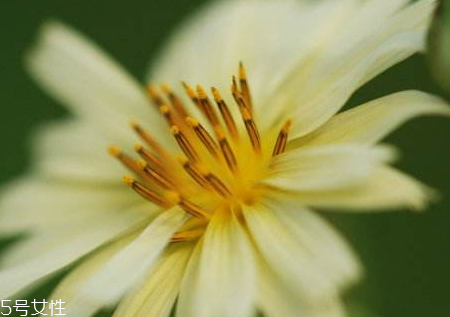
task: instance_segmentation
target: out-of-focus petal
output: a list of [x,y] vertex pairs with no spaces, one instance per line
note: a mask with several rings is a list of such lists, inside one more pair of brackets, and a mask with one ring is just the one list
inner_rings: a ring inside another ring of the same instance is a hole
[[380,18],[375,15],[367,20],[372,24],[375,18],[379,26],[366,34],[358,41],[347,47],[347,38],[343,36],[342,41],[329,43],[329,49],[316,61],[317,67],[313,67],[310,74],[300,82],[296,77],[295,69],[290,79],[280,85],[280,91],[275,96],[282,99],[269,100],[271,105],[277,105],[278,113],[282,118],[291,117],[295,119],[291,135],[295,137],[302,136],[314,130],[331,118],[345,103],[356,90],[368,81],[390,67],[424,48],[426,34],[436,2],[435,0],[421,0],[406,7],[387,17]]
[[112,159],[107,150],[111,144],[111,140],[99,135],[97,131],[89,124],[84,121],[78,120],[65,120],[46,125],[36,131],[35,136],[32,141],[34,159],[32,163],[36,172],[41,174],[48,178],[89,183],[99,186],[105,185],[110,186],[121,183],[120,178],[125,170],[117,160]]
[[277,156],[273,159],[272,170],[271,174],[267,177],[264,183],[284,190],[297,191],[319,191],[350,187],[362,183],[382,164],[391,161],[395,157],[395,153],[392,148],[379,146],[372,147],[357,145],[327,145],[315,147],[294,149]]
[[[132,234],[121,239],[97,251],[84,260],[66,276],[64,278],[58,285],[47,300],[48,302],[61,300],[65,304],[61,307],[66,307],[73,299],[77,297],[84,283],[94,275],[98,273],[111,258],[135,238],[137,234]],[[51,310],[47,304],[46,309],[43,313],[51,316]],[[70,315],[71,312],[67,311],[63,311],[66,315]]]
[[400,208],[410,208],[414,210],[423,210],[428,204],[432,200],[436,198],[436,194],[433,190],[409,176],[393,168],[385,166],[381,168],[377,171],[362,185],[347,189],[331,191],[303,192],[299,192],[290,197],[297,203],[308,205],[314,207],[345,211],[387,211]]
[[322,301],[318,303],[307,302],[285,284],[277,276],[261,259],[260,262],[258,291],[258,306],[265,316],[270,317],[296,317],[300,316],[317,317],[342,317],[346,316],[339,298],[326,298]]
[[76,317],[87,317],[92,315],[98,310],[103,307],[110,307],[116,303],[125,292],[138,283],[141,278],[152,268],[160,255],[169,242],[170,238],[175,231],[183,224],[187,217],[184,211],[177,207],[173,208],[163,212],[133,241],[120,252],[115,255],[101,270],[85,283],[77,297],[67,307],[67,311],[72,311],[71,316]]
[[[131,117],[137,118],[157,132],[165,131],[164,120],[155,108],[148,102],[144,89],[115,62],[98,47],[82,35],[60,23],[55,21],[46,23],[42,28],[37,42],[27,55],[27,68],[37,83],[43,86],[48,92],[65,105],[69,107],[71,111],[88,122],[99,132],[113,141],[122,144],[127,144],[133,136],[127,124]],[[155,133],[159,139],[161,133]]]
[[[319,303],[330,297],[335,298],[339,293],[340,283],[336,283],[336,276],[329,271],[323,270],[322,265],[318,260],[297,236],[291,232],[279,218],[276,213],[278,208],[282,208],[282,206],[273,205],[268,202],[264,202],[257,205],[244,207],[243,212],[250,232],[258,249],[268,265],[287,288],[308,302]],[[281,209],[277,212],[283,212]]]
[[418,91],[405,91],[386,96],[369,102],[341,113],[335,116],[318,129],[304,137],[296,139],[289,143],[289,147],[312,146],[328,144],[352,143],[365,144],[375,144],[386,136],[395,129],[406,121],[414,117],[422,115],[439,115],[450,116],[450,108],[445,101],[437,97]]
[[107,242],[131,230],[136,230],[138,226],[145,222],[146,215],[142,211],[143,206],[125,209],[122,214],[120,214],[102,219],[102,221],[98,221],[74,225],[71,227],[66,226],[44,234],[37,235],[23,242],[6,254],[4,262],[5,268],[0,271],[0,278],[2,282],[0,286],[0,298],[4,299],[33,283],[40,282],[46,277],[62,268],[63,268]]
[[[131,206],[141,204],[142,199],[119,186],[102,187],[74,182],[50,180],[37,175],[30,175],[17,180],[5,187],[0,198],[0,235],[5,236],[16,234],[25,231],[32,233],[41,232],[46,232],[72,224],[87,222],[91,223],[97,221],[103,217],[113,217],[117,214],[123,213],[123,210]],[[158,209],[147,204],[147,215]]]

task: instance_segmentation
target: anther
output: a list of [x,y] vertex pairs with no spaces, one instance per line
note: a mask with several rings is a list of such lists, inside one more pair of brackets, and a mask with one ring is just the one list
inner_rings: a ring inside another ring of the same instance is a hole
[[231,171],[235,173],[236,172],[238,171],[238,166],[237,161],[233,152],[225,136],[226,135],[221,134],[218,136],[218,140],[220,148],[227,164],[227,165]]
[[201,107],[199,99],[196,93],[187,83],[183,82],[182,83],[183,87],[186,93],[193,102],[197,107],[197,108],[201,110]]
[[239,76],[241,91],[245,99],[250,112],[252,112],[252,103],[250,89],[248,84],[246,71],[244,66],[242,62],[240,62],[239,67]]
[[204,114],[207,118],[213,127],[216,127],[220,125],[220,122],[218,117],[208,97],[207,96],[205,91],[201,85],[197,85],[197,91],[198,97],[200,101],[201,108]]
[[188,174],[195,181],[201,186],[205,188],[209,188],[209,184],[202,174],[195,165],[192,164],[189,160],[184,157],[180,156],[178,160]]
[[164,103],[157,90],[153,85],[149,84],[148,86],[147,84],[147,93],[150,98],[158,108],[162,106]]
[[174,119],[173,114],[169,106],[164,104],[165,105],[160,106],[159,109],[160,111],[164,116],[170,127],[171,126],[175,124],[175,123]]
[[211,173],[207,173],[204,177],[209,183],[216,192],[220,195],[224,197],[226,197],[231,195],[231,193],[224,183],[217,177],[213,174]]
[[204,145],[210,154],[215,157],[218,157],[218,147],[215,141],[214,140],[204,127],[196,120],[190,117],[186,117],[186,122],[192,127],[195,132],[197,136]]
[[183,210],[194,217],[199,218],[209,218],[208,214],[199,206],[183,198],[180,198],[180,200],[178,204]]
[[134,147],[135,151],[148,163],[152,165],[161,170],[165,170],[164,166],[163,165],[157,157],[153,155],[150,151],[146,150],[141,144],[137,143]]
[[261,153],[261,144],[259,132],[255,123],[249,111],[245,108],[244,107],[241,111],[245,126],[252,146],[257,153]]
[[182,102],[178,97],[171,89],[167,84],[163,84],[161,88],[165,92],[167,96],[174,108],[177,113],[181,118],[185,118],[188,114]]
[[138,165],[137,164],[132,158],[124,153],[123,153],[121,149],[115,146],[110,146],[108,150],[109,154],[115,157],[126,167],[132,171],[138,174],[140,174],[140,170]]
[[166,189],[171,189],[175,188],[175,184],[161,173],[148,166],[147,162],[143,160],[138,160],[137,163],[138,167],[141,169],[145,176],[152,180],[158,185]]
[[231,90],[232,94],[235,98],[236,100],[236,96],[238,92],[239,94],[239,89],[237,83],[236,76],[233,75],[232,77],[232,81]]
[[136,192],[142,197],[156,204],[166,208],[170,207],[170,202],[165,199],[155,192],[149,189],[139,182],[134,179],[133,177],[129,176],[123,176],[123,181]]
[[229,132],[233,139],[236,140],[239,138],[237,127],[229,109],[219,92],[216,88],[212,87],[211,89],[215,100],[220,112],[222,117]]
[[175,125],[171,127],[171,131],[175,138],[179,146],[184,153],[190,160],[194,162],[198,162],[199,161],[199,157],[197,153],[189,141],[186,137],[180,130],[177,126],[175,126]]
[[132,128],[139,137],[143,140],[161,157],[168,160],[171,160],[171,156],[164,149],[159,143],[137,123],[133,121],[130,124]]
[[283,126],[281,130],[278,135],[273,151],[272,156],[276,156],[283,153],[285,151],[288,137],[288,133],[290,129],[291,125],[291,120],[288,120]]

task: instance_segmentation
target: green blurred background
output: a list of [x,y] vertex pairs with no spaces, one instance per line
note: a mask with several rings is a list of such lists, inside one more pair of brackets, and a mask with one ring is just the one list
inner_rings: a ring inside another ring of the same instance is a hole
[[[366,309],[379,316],[394,317],[445,317],[450,316],[450,122],[441,118],[420,118],[410,122],[390,136],[387,141],[398,146],[403,154],[398,166],[442,192],[442,201],[431,206],[425,214],[414,214],[405,210],[386,214],[350,214],[342,215],[327,213],[327,217],[336,224],[357,250],[366,266],[366,278],[364,282],[350,291],[346,299],[354,316],[370,316],[362,311]],[[33,41],[38,27],[45,19],[56,18],[73,25],[96,41],[121,62],[138,78],[142,79],[147,65],[170,33],[187,14],[202,4],[206,0],[136,0],[132,1],[104,0],[13,0],[2,1],[0,16],[0,96],[1,100],[0,125],[0,185],[25,172],[29,163],[28,138],[35,127],[44,122],[65,116],[65,110],[39,90],[29,79],[23,69],[22,58],[27,47]],[[446,96],[432,81],[424,56],[414,56],[366,85],[353,97],[348,106],[356,105],[364,101],[403,89],[418,89]],[[60,277],[56,277],[43,287],[33,292],[28,298],[45,297]],[[7,244],[2,242],[0,249]]]

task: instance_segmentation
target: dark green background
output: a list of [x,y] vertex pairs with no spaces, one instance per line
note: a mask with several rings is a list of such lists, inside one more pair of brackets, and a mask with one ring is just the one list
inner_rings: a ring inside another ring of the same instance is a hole
[[[424,214],[413,214],[407,211],[384,214],[341,215],[327,214],[351,242],[359,253],[366,266],[366,280],[348,294],[348,302],[355,316],[363,316],[354,306],[363,305],[380,316],[393,317],[449,317],[450,302],[450,122],[440,118],[420,118],[412,121],[390,136],[387,142],[397,145],[403,154],[398,166],[441,191],[443,199]],[[35,127],[43,122],[63,116],[66,111],[33,85],[22,68],[22,57],[28,45],[33,39],[39,24],[47,18],[56,18],[75,26],[95,40],[120,61],[136,76],[141,79],[149,61],[169,34],[186,14],[200,5],[204,0],[179,0],[175,1],[153,0],[142,1],[44,0],[3,1],[0,13],[0,101],[1,105],[0,120],[0,185],[26,171],[29,160],[27,140]],[[353,97],[350,106],[395,91],[414,88],[444,95],[433,82],[427,70],[425,59],[421,56],[415,56],[393,68],[367,85]],[[34,293],[32,297],[45,296],[56,280]]]

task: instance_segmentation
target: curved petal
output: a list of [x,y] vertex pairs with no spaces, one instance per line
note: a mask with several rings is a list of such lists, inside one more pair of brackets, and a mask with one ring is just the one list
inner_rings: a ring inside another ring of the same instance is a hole
[[33,167],[35,171],[49,178],[82,182],[100,185],[110,185],[119,184],[121,176],[125,170],[118,162],[107,153],[107,148],[111,144],[111,140],[103,137],[89,124],[84,121],[78,120],[64,120],[45,125],[36,131],[31,143],[33,147]]
[[376,211],[389,210],[401,208],[410,208],[414,210],[423,210],[431,200],[435,199],[437,194],[433,190],[409,176],[393,168],[385,166],[376,171],[365,183],[355,187],[341,190],[312,192],[299,192],[294,195],[284,197],[292,199],[295,202],[315,207],[346,211]]
[[369,147],[357,145],[332,145],[330,146],[323,146],[293,149],[273,158],[272,171],[270,175],[264,180],[265,184],[286,190],[295,191],[319,191],[350,187],[362,183],[383,163],[390,161],[394,158],[395,153],[391,148],[385,147]]
[[[118,252],[122,249],[136,237],[136,233],[125,237],[97,251],[84,260],[66,276],[63,279],[52,293],[48,299],[48,302],[59,300],[64,302],[63,308],[70,303],[76,298],[85,282],[100,271],[108,261]],[[47,305],[47,309],[43,313],[51,316],[51,311]],[[70,316],[71,312],[66,309],[64,313]]]
[[142,283],[138,284],[120,303],[113,316],[114,317],[167,317],[169,316],[179,291],[183,275],[190,256],[193,250],[193,245],[189,244],[176,245],[169,246],[158,262],[157,262],[153,271],[148,277],[144,278]]
[[[6,259],[9,265],[0,272],[0,278],[2,282],[0,286],[0,298],[3,299],[17,292],[33,283],[42,281],[46,277],[62,268],[63,268],[107,242],[129,231],[138,229],[149,215],[142,212],[143,205],[126,210],[122,213],[115,216],[108,217],[98,221],[70,227],[61,228],[57,231],[50,232],[45,235],[39,235],[24,242],[17,249],[12,249],[11,253],[6,255]],[[145,211],[148,211],[148,204],[146,204]]]
[[177,316],[192,317],[208,317],[212,316],[223,317],[251,317],[254,311],[254,298],[256,290],[256,271],[253,250],[247,235],[235,217],[218,210],[211,220],[205,234],[200,256],[187,273],[188,277],[184,279],[177,310]]
[[279,207],[281,212],[282,205],[279,206],[270,201],[265,201],[260,204],[243,208],[244,216],[250,232],[258,249],[269,266],[273,270],[276,275],[289,290],[296,293],[307,302],[319,303],[328,298],[335,297],[339,294],[339,288],[341,283],[336,283],[336,275],[334,270],[323,270],[323,265],[311,251],[306,247],[304,242],[299,240],[297,236],[291,232],[279,218],[275,212]]
[[31,232],[41,232],[73,223],[78,223],[89,219],[93,220],[97,218],[108,214],[112,216],[121,211],[125,207],[134,205],[139,202],[136,196],[119,187],[98,187],[82,185],[75,183],[52,181],[32,175],[22,179],[18,179],[3,189],[0,199],[0,236],[13,235],[24,231]]
[[178,206],[171,209],[165,211],[154,220],[151,223],[140,235],[125,248],[121,252],[116,254],[101,270],[85,283],[77,297],[67,307],[67,311],[73,311],[71,316],[76,317],[89,317],[102,307],[106,307],[114,305],[127,290],[136,284],[155,263],[161,253],[169,241],[172,235],[183,223],[186,219],[186,215]]
[[67,106],[76,114],[88,122],[106,137],[111,138],[114,142],[125,143],[133,136],[130,130],[127,126],[130,116],[139,118],[144,124],[148,124],[159,137],[160,131],[165,131],[164,121],[156,109],[149,104],[144,91],[136,81],[98,47],[79,33],[60,23],[53,21],[45,24],[42,28],[37,42],[27,55],[27,67],[33,78],[58,100]]
[[[298,61],[311,57],[311,51],[317,50],[320,45],[335,34],[345,20],[354,14],[355,0],[332,1],[311,1],[280,0],[274,1],[242,0],[214,1],[187,21],[174,36],[156,61],[149,76],[151,81],[166,81],[177,85],[182,80],[195,84],[213,85],[221,91],[225,98],[233,100],[230,93],[231,76],[236,74],[239,61],[243,61],[247,69],[255,107],[263,106],[268,94],[272,93],[271,89]],[[271,119],[256,110],[255,114],[261,121]]]
[[[346,317],[342,304],[338,298],[327,298],[318,303],[311,303],[305,302],[303,298],[299,297],[297,293],[289,289],[276,275],[268,266],[262,263],[259,271],[258,306],[265,316],[270,317],[277,317],[281,316],[286,317]],[[260,263],[265,261],[261,259]]]
[[[388,68],[417,52],[422,50],[425,44],[426,32],[435,7],[436,1],[432,0],[421,0],[402,9],[390,16],[380,19],[375,15],[368,18],[369,23],[374,23],[374,19],[379,26],[363,36],[360,40],[354,43],[346,37],[341,38],[337,43],[332,42],[327,44],[333,49],[328,49],[325,54],[316,61],[317,67],[312,67],[311,73],[302,82],[298,81],[294,69],[292,78],[282,84],[277,95],[281,96],[282,100],[270,100],[270,104],[277,104],[276,108],[282,111],[280,115],[292,117],[293,112],[295,120],[291,136],[296,137],[303,136],[317,128],[331,118],[345,103],[358,88],[372,78]],[[348,46],[348,42],[353,44]],[[302,87],[300,92],[298,87]]]
[[383,97],[346,111],[336,115],[318,129],[309,134],[304,137],[293,140],[289,143],[289,148],[296,148],[302,146],[314,146],[328,144],[354,143],[363,144],[375,144],[386,136],[404,122],[414,117],[422,115],[442,115],[450,117],[450,108],[445,101],[437,97],[418,91],[405,91]]

